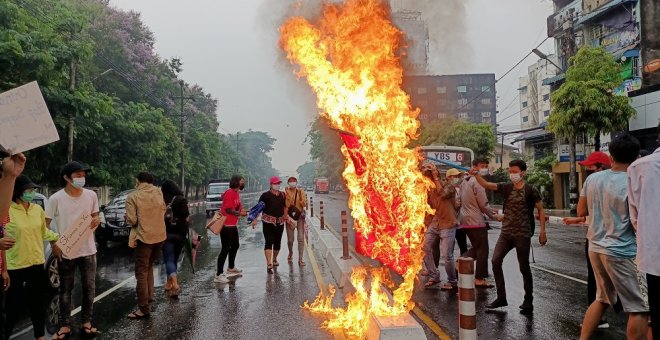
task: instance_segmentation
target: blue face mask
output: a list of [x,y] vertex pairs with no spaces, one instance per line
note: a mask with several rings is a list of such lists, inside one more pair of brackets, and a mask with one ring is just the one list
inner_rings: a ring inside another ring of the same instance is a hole
[[25,202],[32,202],[36,197],[36,193],[32,191],[30,192],[27,191],[23,193],[20,199]]
[[84,187],[86,182],[85,181],[85,177],[82,177],[78,178],[73,178],[72,181],[72,185],[77,188],[82,188]]

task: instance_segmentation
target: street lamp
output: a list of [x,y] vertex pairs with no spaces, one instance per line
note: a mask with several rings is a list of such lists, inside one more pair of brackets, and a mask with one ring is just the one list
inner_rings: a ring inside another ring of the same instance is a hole
[[555,63],[545,54],[536,48],[532,50],[532,52],[541,58],[547,61],[556,67],[560,72],[564,72],[563,68],[559,66]]

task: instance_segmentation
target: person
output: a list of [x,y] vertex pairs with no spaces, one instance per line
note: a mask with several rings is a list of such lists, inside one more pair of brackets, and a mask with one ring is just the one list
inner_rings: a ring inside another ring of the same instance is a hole
[[9,339],[19,315],[19,311],[23,305],[27,305],[29,310],[35,339],[43,340],[45,335],[46,298],[45,293],[47,289],[47,276],[44,266],[45,261],[44,242],[50,241],[53,252],[56,256],[61,256],[61,252],[55,243],[60,236],[46,227],[44,211],[40,205],[31,203],[35,196],[35,189],[39,187],[32,182],[28,176],[22,175],[16,179],[12,197],[12,203],[9,211],[10,221],[5,227],[5,233],[15,239],[15,245],[6,251],[8,273],[11,284],[7,292],[6,303],[7,311],[6,320],[4,326],[5,339]]
[[[281,246],[281,241],[288,209],[286,206],[285,194],[280,191],[281,181],[277,176],[270,177],[270,190],[264,193],[260,196],[259,201],[264,203],[262,215],[263,233],[265,240],[265,254],[267,265],[267,273],[273,274],[273,268],[279,266],[277,259]],[[252,227],[254,228],[257,220],[252,221]]]
[[[74,285],[76,269],[80,272],[82,295],[81,330],[85,335],[92,336],[96,335],[98,331],[92,324],[97,261],[96,256],[97,250],[94,236],[91,232],[86,238],[81,240],[81,246],[74,252],[62,255],[58,264],[58,269],[60,280],[59,294],[60,314],[59,322],[60,326],[59,330],[53,335],[53,339],[64,339],[70,335],[72,322],[71,314],[72,304],[72,292]],[[89,168],[76,161],[72,161],[64,165],[61,170],[60,175],[65,183],[65,187],[55,193],[49,198],[45,214],[47,228],[51,229],[51,222],[54,221],[59,235],[66,235],[68,229],[73,227],[79,218],[86,216],[91,217],[90,228],[95,229],[100,224],[98,198],[95,192],[84,188]]]
[[514,160],[509,163],[508,171],[511,183],[496,183],[488,182],[481,176],[478,168],[473,167],[471,173],[483,188],[499,193],[504,198],[503,215],[498,215],[497,219],[502,221],[501,232],[495,246],[492,261],[493,272],[496,284],[497,298],[485,307],[491,309],[503,307],[508,305],[503,271],[502,267],[504,258],[515,247],[520,270],[523,277],[523,284],[525,293],[523,302],[520,306],[521,313],[527,315],[533,313],[533,280],[529,260],[529,256],[531,245],[531,239],[534,233],[535,224],[534,215],[534,207],[538,211],[540,222],[539,242],[543,247],[547,242],[547,238],[545,226],[545,216],[540,195],[531,185],[525,183],[524,178],[526,174],[527,166],[523,160]]
[[[217,267],[216,276],[213,282],[220,283],[229,283],[229,277],[241,276],[243,271],[235,267],[235,259],[240,245],[237,225],[240,217],[246,215],[240,197],[240,191],[244,189],[244,180],[242,176],[238,175],[234,175],[230,181],[230,187],[223,195],[223,202],[221,208],[221,213],[227,217],[225,224],[220,233],[222,248],[217,260]],[[227,273],[224,273],[224,264],[228,256],[229,258]]]
[[597,287],[597,298],[586,311],[580,336],[582,340],[590,339],[598,325],[607,307],[613,305],[620,297],[624,311],[629,314],[627,332],[627,339],[646,339],[649,306],[642,292],[647,289],[646,280],[643,276],[639,276],[634,262],[637,251],[635,232],[630,222],[627,201],[627,170],[630,164],[637,159],[640,147],[639,143],[634,137],[624,134],[611,141],[609,147],[611,162],[611,169],[598,172],[589,176],[583,186],[578,203],[578,216],[588,216],[589,257],[594,271]]
[[26,158],[22,153],[0,159],[0,167],[2,170],[0,173],[0,274],[0,339],[4,339],[4,325],[5,321],[4,304],[4,297],[5,291],[10,287],[10,280],[7,268],[7,264],[5,251],[12,248],[15,243],[15,239],[4,234],[4,229],[9,220],[9,211],[12,201],[12,197],[16,178],[21,174],[25,166]]
[[126,221],[132,227],[129,236],[129,246],[135,249],[135,276],[137,281],[136,290],[139,309],[127,315],[129,319],[139,319],[149,317],[151,312],[150,305],[154,297],[153,291],[154,287],[153,264],[159,256],[166,237],[166,228],[164,218],[166,207],[161,189],[153,185],[155,176],[147,172],[141,172],[136,177],[136,190],[127,196],[125,207],[126,211]]
[[[611,166],[609,155],[599,151],[594,151],[584,161],[578,162],[585,170],[587,178],[594,173],[609,169]],[[596,295],[596,283],[592,265],[589,258],[589,240],[585,238],[585,253],[587,265],[587,306],[589,306],[595,301]],[[585,217],[565,217],[563,220],[564,224],[571,225],[585,223],[587,218]],[[609,324],[604,317],[599,323],[598,328],[605,329],[610,327]]]
[[[660,242],[660,226],[658,222],[660,218],[657,201],[660,196],[660,148],[657,148],[653,153],[632,163],[627,171],[628,177],[628,189],[627,193],[629,206],[630,220],[636,232],[637,252],[636,262],[639,272],[645,273],[648,287],[648,299],[653,338],[660,339]],[[657,130],[660,134],[660,124]]]
[[287,179],[287,188],[285,189],[286,201],[286,207],[296,207],[301,213],[297,221],[292,218],[287,219],[286,227],[287,243],[289,254],[287,259],[289,263],[293,263],[293,249],[294,241],[297,233],[298,253],[298,266],[306,266],[303,258],[305,243],[305,235],[304,231],[305,227],[305,219],[304,212],[307,205],[307,199],[304,190],[297,187],[297,180],[294,176]]
[[[457,216],[460,212],[461,201],[460,192],[460,187],[464,180],[464,173],[457,169],[452,168],[446,171],[447,178],[453,178],[450,184],[455,187],[456,193],[456,199],[458,208],[457,209]],[[461,228],[460,223],[457,228],[456,233],[455,239],[457,244],[459,248],[459,254],[462,254],[468,250],[467,241],[467,235],[465,231]]]
[[164,201],[167,204],[165,217],[166,235],[166,240],[163,246],[163,259],[165,263],[167,277],[167,281],[164,286],[166,295],[172,298],[177,298],[181,291],[177,276],[177,263],[189,231],[190,219],[190,215],[188,207],[188,202],[183,192],[174,181],[167,179],[161,183],[161,189]]
[[425,254],[424,259],[425,266],[428,272],[428,279],[424,287],[430,288],[441,282],[441,276],[437,266],[434,266],[433,251],[440,244],[441,254],[445,260],[445,268],[448,281],[441,286],[441,290],[451,290],[457,287],[457,277],[454,260],[454,251],[455,235],[457,227],[456,206],[456,191],[452,184],[458,177],[458,175],[450,175],[445,181],[440,176],[437,168],[433,163],[425,162],[422,167],[422,173],[434,183],[434,186],[429,193],[429,202],[431,207],[435,210],[435,214],[430,218],[424,241],[424,250]]
[[[460,226],[470,241],[471,247],[468,251],[462,253],[462,257],[469,257],[476,260],[475,277],[475,287],[491,288],[495,287],[485,279],[488,277],[488,263],[489,247],[488,232],[486,222],[484,215],[491,219],[495,219],[495,213],[489,203],[485,190],[472,176],[468,176],[462,183],[460,189],[460,199],[461,203],[460,212]],[[488,166],[490,162],[486,159],[474,159],[473,166],[477,168],[483,177],[489,173]]]

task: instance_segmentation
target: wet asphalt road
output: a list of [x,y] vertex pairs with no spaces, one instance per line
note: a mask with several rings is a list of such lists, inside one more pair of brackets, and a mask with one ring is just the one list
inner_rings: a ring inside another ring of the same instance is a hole
[[[584,247],[586,228],[555,225],[547,225],[548,244],[542,248],[538,243],[538,236],[533,239],[533,247],[536,263],[531,264],[534,280],[534,299],[535,310],[533,316],[520,315],[518,307],[522,302],[523,296],[522,277],[518,269],[515,250],[509,253],[505,259],[504,268],[509,306],[496,311],[486,311],[485,305],[495,298],[495,289],[478,289],[476,302],[477,312],[477,325],[479,337],[485,339],[575,339],[579,337],[580,325],[586,309],[586,284],[587,274]],[[457,338],[458,330],[458,298],[456,293],[424,288],[425,277],[419,277],[413,299],[421,309],[427,314],[452,338]],[[315,215],[318,216],[318,201],[323,200],[325,208],[325,220],[339,231],[341,210],[347,210],[347,194],[331,194],[329,195],[314,195]],[[611,328],[597,331],[594,339],[625,339],[626,317],[624,313],[616,314],[609,309],[606,316]],[[493,224],[493,229],[489,231],[490,256],[499,234],[499,224]],[[348,219],[350,244],[354,246],[354,234],[351,227],[353,222]],[[444,269],[440,268],[443,279],[447,279]],[[458,247],[455,246],[455,256],[458,256]],[[490,264],[489,271],[492,275]]]
[[[94,305],[95,325],[102,332],[96,339],[331,339],[332,335],[320,327],[322,320],[303,310],[301,306],[305,300],[313,300],[320,290],[307,254],[305,260],[308,265],[301,268],[296,263],[289,265],[286,260],[286,235],[283,236],[283,250],[279,257],[280,267],[274,275],[267,275],[263,247],[264,241],[260,224],[255,230],[244,224],[238,227],[241,245],[237,256],[236,267],[243,269],[243,276],[232,280],[229,284],[213,284],[217,256],[220,250],[220,238],[212,235],[203,239],[197,256],[196,273],[192,273],[188,258],[183,255],[179,265],[179,276],[183,291],[178,300],[169,300],[164,296],[162,287],[166,279],[164,267],[160,262],[155,269],[156,302],[151,318],[146,320],[128,320],[125,316],[136,308],[133,251],[123,244],[112,243],[109,248],[100,250],[98,254],[97,295],[108,294]],[[26,316],[16,327],[14,333],[16,339],[33,339],[29,321]],[[195,229],[203,235],[205,216],[196,214],[193,221]],[[325,264],[320,263],[321,276],[326,284],[332,280]],[[80,306],[79,285],[74,290],[74,306]],[[249,207],[253,204],[257,196],[253,195],[243,199],[244,204]],[[57,318],[56,308],[48,310],[51,323]],[[56,307],[57,299],[53,292],[51,305]],[[79,314],[73,317],[77,327]]]

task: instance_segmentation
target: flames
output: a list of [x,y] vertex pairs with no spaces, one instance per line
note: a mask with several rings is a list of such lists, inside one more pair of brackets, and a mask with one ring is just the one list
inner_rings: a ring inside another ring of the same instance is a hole
[[392,299],[382,291],[381,284],[389,279],[383,270],[371,270],[371,281],[368,285],[368,269],[354,269],[351,279],[356,291],[348,297],[345,309],[332,307],[332,288],[329,296],[320,296],[311,304],[305,303],[305,308],[328,315],[325,326],[331,329],[343,329],[348,335],[364,337],[368,320],[372,315],[391,316],[407,313],[414,305],[411,300],[415,275],[421,269],[425,213],[431,211],[426,202],[429,184],[418,169],[418,153],[406,147],[419,128],[418,111],[411,108],[408,95],[401,88],[403,72],[397,52],[403,33],[390,22],[389,6],[379,0],[348,0],[343,4],[326,4],[318,21],[312,23],[301,17],[290,18],[280,29],[282,46],[291,62],[298,66],[297,75],[305,78],[317,97],[317,104],[321,113],[333,127],[346,132],[342,134],[345,144],[341,149],[347,160],[343,175],[350,193],[349,203],[359,236],[358,246],[364,254],[377,259],[403,276],[405,281],[394,290]]

